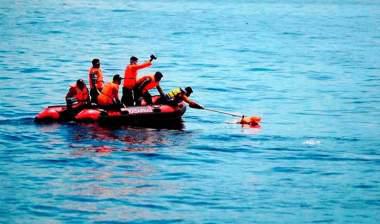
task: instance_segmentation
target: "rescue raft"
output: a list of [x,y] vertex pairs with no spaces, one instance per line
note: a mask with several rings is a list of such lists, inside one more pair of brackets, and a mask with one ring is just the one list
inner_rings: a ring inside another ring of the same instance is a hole
[[66,121],[89,122],[105,122],[111,124],[152,124],[173,122],[180,121],[182,116],[186,110],[186,104],[182,102],[175,106],[169,105],[151,105],[127,107],[118,109],[106,110],[95,106],[82,109],[79,111],[68,110],[65,105],[50,106],[44,109],[35,117],[35,121],[40,122],[53,122]]

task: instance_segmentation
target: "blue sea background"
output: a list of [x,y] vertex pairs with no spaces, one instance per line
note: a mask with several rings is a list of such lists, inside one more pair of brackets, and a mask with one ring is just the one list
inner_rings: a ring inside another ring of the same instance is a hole
[[[0,8],[0,223],[124,223],[364,223],[380,223],[380,2],[367,0],[265,1],[194,1],[167,0],[159,1],[72,1],[1,0]],[[164,90],[191,85],[194,90],[192,98],[208,108],[249,115],[260,115],[263,119],[260,129],[234,124],[234,117],[190,108],[183,117],[183,129],[157,129],[125,126],[114,128],[90,124],[69,123],[35,124],[32,118],[46,106],[63,103],[69,85],[79,78],[87,79],[87,71],[93,58],[100,57],[106,82],[116,73],[122,74],[130,56],[135,55],[143,62],[152,52],[159,58],[151,68],[140,71],[141,75],[160,70],[165,75],[161,85]],[[105,148],[111,150],[107,153],[98,151]]]

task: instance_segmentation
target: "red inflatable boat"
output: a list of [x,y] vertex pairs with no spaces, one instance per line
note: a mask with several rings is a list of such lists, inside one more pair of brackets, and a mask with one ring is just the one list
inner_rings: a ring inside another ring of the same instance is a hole
[[50,106],[41,111],[35,118],[35,121],[41,122],[62,121],[68,121],[72,120],[80,122],[105,122],[111,124],[146,124],[165,123],[175,121],[179,121],[186,110],[186,105],[182,102],[175,106],[167,105],[156,105],[136,106],[110,110],[106,110],[96,107],[90,107],[79,110],[68,110],[66,106],[61,105],[55,106]]

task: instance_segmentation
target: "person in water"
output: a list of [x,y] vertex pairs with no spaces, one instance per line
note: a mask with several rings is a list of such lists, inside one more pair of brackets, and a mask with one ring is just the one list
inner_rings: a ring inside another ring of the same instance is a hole
[[246,117],[243,115],[240,120],[239,119],[236,123],[244,125],[246,124],[254,127],[260,127],[259,123],[261,122],[261,117],[257,116]]
[[163,76],[161,72],[157,71],[154,75],[147,75],[140,78],[136,81],[135,89],[136,93],[136,105],[141,105],[142,100],[143,98],[148,105],[152,105],[153,104],[151,95],[149,92],[150,89],[156,88],[158,91],[161,97],[163,97],[164,93],[159,84],[159,83]]
[[75,84],[71,85],[67,94],[66,95],[65,100],[66,98],[67,107],[69,110],[73,109],[77,109],[79,110],[83,108],[90,103],[90,100],[88,90],[85,83],[82,79],[78,79]]
[[103,75],[102,71],[100,67],[100,60],[96,58],[92,60],[92,67],[90,67],[89,72],[90,93],[92,103],[97,103],[97,97],[102,90],[104,82],[103,79]]
[[104,86],[102,90],[97,99],[98,103],[98,105],[102,107],[102,108],[111,109],[120,108],[121,104],[118,96],[119,88],[122,79],[119,74],[115,74],[113,77],[113,81],[106,84]]
[[203,109],[205,108],[194,101],[190,99],[190,95],[194,92],[193,91],[191,87],[187,87],[184,89],[177,87],[168,92],[164,97],[160,97],[157,103],[164,104],[172,105],[174,106],[183,101],[189,104],[190,107],[199,109]]
[[141,64],[138,64],[138,58],[134,56],[133,55],[130,59],[130,63],[126,68],[124,74],[124,79],[122,97],[122,103],[127,106],[133,106],[136,99],[136,91],[134,90],[136,83],[137,76],[138,70],[149,67],[152,65],[152,61],[157,59],[152,53],[149,60]]

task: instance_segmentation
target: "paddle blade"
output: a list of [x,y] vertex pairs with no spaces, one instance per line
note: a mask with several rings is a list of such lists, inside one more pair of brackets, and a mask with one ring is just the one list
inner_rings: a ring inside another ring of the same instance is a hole
[[239,123],[242,124],[256,125],[260,123],[261,119],[261,117],[257,116],[253,116],[249,117],[243,117],[240,121]]

